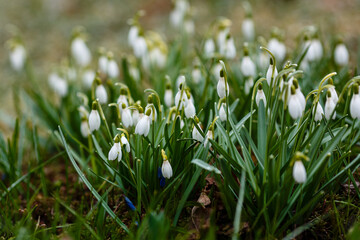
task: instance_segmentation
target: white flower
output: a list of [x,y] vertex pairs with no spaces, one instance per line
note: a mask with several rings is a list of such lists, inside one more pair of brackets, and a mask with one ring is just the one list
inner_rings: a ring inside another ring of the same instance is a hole
[[263,100],[264,108],[266,105],[266,97],[262,89],[258,89],[256,96],[256,100],[255,98],[257,106],[259,107],[260,101],[261,100]]
[[223,74],[224,73],[219,74],[221,75],[218,82],[217,87],[217,92],[220,99],[226,97],[224,96],[229,95],[229,86],[227,82],[225,85],[225,80]]
[[291,93],[288,100],[288,108],[290,116],[295,120],[296,119],[301,117],[303,112],[302,104],[300,102],[296,94],[295,93]]
[[256,67],[254,63],[249,56],[244,56],[241,62],[240,69],[242,73],[245,77],[252,77],[256,76]]
[[[194,125],[192,132],[192,138],[200,142],[201,142],[205,139],[203,137],[195,126]],[[201,126],[200,123],[198,123],[198,126],[201,130]]]
[[163,177],[166,178],[170,179],[173,175],[172,167],[171,166],[168,160],[167,159],[163,159],[165,160],[163,161],[161,169]]
[[166,60],[167,56],[157,47],[156,47],[152,49],[149,54],[149,59],[152,65],[156,67],[161,69],[165,67],[166,63]]
[[95,72],[92,70],[86,70],[82,75],[82,81],[86,88],[90,89],[95,78]]
[[128,44],[132,47],[133,47],[136,40],[138,36],[139,30],[137,26],[133,25],[133,27],[132,25],[129,31],[128,38]]
[[253,41],[255,36],[255,29],[253,20],[250,18],[246,18],[242,23],[242,33],[247,41]]
[[136,126],[139,120],[143,115],[143,114],[142,112],[141,117],[139,112],[136,108],[134,111],[133,109],[132,117],[133,121],[133,125]]
[[229,27],[227,27],[219,31],[218,35],[217,36],[217,44],[219,49],[219,53],[222,55],[225,55],[226,43],[226,39],[228,35],[230,30]]
[[284,59],[286,54],[286,48],[284,44],[285,43],[280,42],[279,40],[275,38],[271,38],[269,41],[268,45],[268,49],[273,53],[275,57],[278,62],[283,62]]
[[133,121],[131,113],[131,110],[128,108],[126,108],[122,110],[121,115],[121,119],[123,124],[125,128],[127,128],[133,125]]
[[325,110],[324,108],[325,114],[325,118],[328,120],[330,120],[330,118],[333,112],[334,112],[332,119],[335,119],[336,117],[336,113],[335,109],[336,105],[334,102],[332,95],[329,98],[328,94],[327,97],[325,105]]
[[250,91],[254,84],[253,78],[251,77],[250,77],[246,79],[244,86],[244,91],[247,96],[250,92]]
[[187,18],[184,22],[184,28],[186,33],[190,35],[192,35],[195,31],[195,25],[193,21],[194,20],[188,19]]
[[106,104],[108,100],[108,96],[105,88],[102,83],[96,87],[95,94],[96,98],[98,98],[100,103],[102,104]]
[[164,99],[165,104],[167,107],[171,107],[173,103],[173,93],[171,89],[167,89],[165,90]]
[[299,86],[296,90],[295,94],[299,101],[301,105],[302,109],[302,111],[304,111],[306,106],[306,100],[303,94],[300,89],[300,88]]
[[[316,110],[314,118],[315,121],[321,121],[322,117],[324,114],[323,108],[322,107],[320,103],[318,101],[316,108]],[[313,107],[313,115],[314,113],[315,107],[314,109]]]
[[177,77],[176,84],[177,88],[179,88],[182,83],[183,85],[186,81],[186,80],[184,75],[180,75]]
[[205,42],[204,47],[204,54],[206,58],[210,58],[214,55],[215,49],[215,44],[212,38],[208,38]]
[[91,134],[88,123],[85,119],[85,121],[81,121],[80,129],[81,133],[84,138],[89,136]]
[[136,81],[139,81],[140,79],[140,73],[138,68],[131,65],[129,68],[129,73],[132,78]]
[[[149,109],[151,112],[149,116],[152,122],[153,121],[157,119],[157,112],[155,107],[153,103],[148,103],[146,107],[145,106],[145,111],[146,113]],[[153,115],[154,113],[154,117]]]
[[[179,90],[175,96],[175,106],[180,108],[178,109],[181,110],[185,107],[187,100],[186,92],[184,90],[180,90],[179,88]],[[181,100],[180,98],[181,96]]]
[[196,112],[195,106],[194,105],[192,101],[188,100],[186,103],[185,110],[184,110],[186,118],[193,118],[195,116]]
[[275,81],[275,80],[278,74],[278,72],[276,67],[275,65],[275,70],[273,75],[273,67],[274,67],[272,63],[272,60],[269,61],[271,61],[266,74],[266,77],[269,87],[271,83],[271,79],[273,79],[272,81],[274,85]]
[[127,107],[128,107],[129,104],[128,103],[127,96],[123,94],[120,93],[120,95],[117,101],[118,106],[119,104],[119,109],[121,113],[124,107],[123,106],[124,103],[126,108]]
[[94,109],[90,112],[90,113],[88,121],[89,121],[89,127],[91,132],[95,131],[93,130],[98,130],[100,127],[101,119],[100,121],[100,116],[98,110]]
[[310,62],[313,61],[317,61],[321,59],[322,58],[323,50],[321,42],[320,43],[319,39],[312,39],[314,40],[309,40],[305,43],[304,50],[308,47],[308,50],[306,54],[305,59],[309,60]]
[[111,60],[108,60],[107,68],[107,72],[106,72],[109,77],[112,78],[117,78],[119,75],[119,69],[117,64],[115,60],[113,59],[109,59]]
[[80,66],[84,67],[88,65],[90,63],[91,59],[91,53],[87,46],[82,38],[78,37],[77,37],[72,41],[71,46],[71,52],[72,56],[77,64]]
[[354,93],[350,102],[350,111],[351,117],[355,119],[355,118],[360,119],[360,97],[359,93]]
[[216,79],[220,77],[220,73],[223,67],[222,66],[220,63],[216,63],[216,65],[215,63],[212,69],[212,74]]
[[344,66],[348,64],[349,60],[349,53],[345,45],[346,44],[340,43],[335,47],[334,54],[334,59],[336,64],[340,66]]
[[333,100],[334,104],[337,104],[339,97],[338,99],[338,95],[335,89],[335,86],[332,86],[328,88],[331,94],[331,99]]
[[128,140],[123,133],[120,140],[123,146],[125,145],[126,150],[129,154],[130,150],[130,145]]
[[236,56],[236,49],[233,38],[231,37],[227,39],[226,42],[224,53],[224,56],[229,59],[234,59]]
[[116,142],[116,140],[114,144],[111,148],[108,154],[108,158],[109,160],[113,160],[118,159],[118,162],[120,162],[122,157],[122,153],[121,146],[120,142]]
[[151,121],[149,116],[148,115],[144,115],[138,122],[135,128],[135,134],[147,136],[149,132],[150,128]]
[[211,147],[211,143],[210,143],[209,139],[214,139],[213,132],[209,129],[205,137],[204,143],[204,147],[209,147],[207,146]]
[[66,96],[68,92],[68,84],[66,80],[62,78],[57,74],[55,73],[53,73],[49,75],[48,81],[51,88],[58,94],[62,97]]
[[260,52],[262,53],[258,54],[257,59],[257,63],[261,71],[265,71],[268,63],[268,57],[264,52]]
[[225,111],[226,107],[226,104],[224,103],[222,103],[219,111],[219,116],[221,121],[225,121],[227,120],[226,109]]
[[102,73],[107,74],[108,64],[108,58],[104,55],[103,55],[99,57],[98,62],[98,66],[101,72],[104,72]]
[[199,67],[195,67],[192,71],[192,79],[195,84],[199,84],[202,78],[202,75],[201,71]]
[[306,181],[307,177],[306,170],[301,160],[296,160],[293,167],[293,176],[294,180],[298,183],[304,183]]
[[145,56],[146,55],[148,50],[146,41],[144,37],[143,36],[139,36],[136,40],[133,47],[134,54],[137,58],[141,58]]
[[26,59],[26,51],[23,45],[18,44],[10,51],[9,56],[11,65],[15,71],[20,71],[23,69]]

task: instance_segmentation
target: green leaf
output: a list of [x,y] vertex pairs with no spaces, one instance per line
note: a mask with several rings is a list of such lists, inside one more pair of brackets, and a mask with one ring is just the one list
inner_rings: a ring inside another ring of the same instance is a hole
[[194,159],[190,162],[210,172],[215,172],[217,174],[221,174],[221,171],[215,167],[199,159]]

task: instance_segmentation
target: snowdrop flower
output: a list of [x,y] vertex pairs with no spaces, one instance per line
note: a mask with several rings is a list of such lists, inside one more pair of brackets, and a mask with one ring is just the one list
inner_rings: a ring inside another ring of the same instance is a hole
[[140,73],[138,68],[134,66],[131,65],[129,68],[129,73],[130,75],[133,79],[134,80],[137,82],[140,80]]
[[123,109],[123,105],[124,103],[126,108],[127,107],[129,106],[127,98],[127,90],[123,88],[121,89],[120,90],[120,95],[118,99],[117,98],[117,103],[119,106],[120,113]]
[[254,84],[253,77],[248,77],[245,81],[244,87],[244,91],[247,96],[250,92],[250,91]]
[[319,39],[317,38],[315,38],[311,40],[307,40],[305,44],[304,51],[307,47],[308,49],[308,50],[306,54],[305,59],[311,62],[313,61],[317,61],[321,59],[323,54],[323,50],[322,45]]
[[80,37],[77,37],[73,39],[71,43],[71,52],[72,56],[77,64],[82,67],[88,66],[91,61],[91,57],[92,59],[91,53],[86,44],[84,40]]
[[294,180],[298,183],[304,183],[306,181],[307,177],[306,170],[301,160],[296,160],[293,167],[293,176]]
[[12,68],[17,71],[21,71],[23,68],[25,64],[26,58],[26,51],[23,45],[19,44],[16,44],[11,50],[9,54],[9,57]]
[[334,52],[334,57],[335,63],[339,66],[344,66],[348,64],[349,60],[349,53],[344,43],[340,43],[336,45]]
[[84,138],[88,137],[91,133],[89,127],[88,122],[86,118],[85,118],[81,121],[80,130],[81,133]]
[[185,107],[187,100],[187,96],[185,90],[182,89],[184,88],[182,84],[181,83],[178,91],[175,96],[175,106],[180,108],[178,109],[181,110]]
[[161,69],[165,67],[166,63],[166,57],[165,53],[162,52],[159,47],[154,47],[151,51],[150,49],[149,58],[151,65]]
[[170,179],[173,175],[172,167],[171,166],[169,161],[168,160],[164,150],[162,149],[161,153],[163,158],[163,161],[161,169],[162,174],[164,178],[166,178]]
[[[330,120],[331,115],[333,114],[332,120],[336,118],[336,112],[335,110],[336,104],[332,98],[333,98],[331,93],[332,92],[328,91],[325,105],[325,118],[328,120]],[[333,113],[334,111],[334,115]]]
[[352,98],[350,102],[350,114],[352,118],[357,119],[355,118],[360,119],[360,99],[359,90],[359,86],[358,84],[354,84],[353,87],[353,94]]
[[251,16],[249,16],[245,18],[242,23],[242,33],[247,41],[253,41],[255,37],[255,29],[253,19],[252,20]]
[[147,136],[149,132],[150,128],[151,121],[150,117],[151,111],[152,113],[151,109],[149,109],[145,112],[147,113],[140,119],[139,120],[135,128],[135,134]]
[[324,113],[323,109],[320,103],[318,101],[316,108],[316,110],[315,115],[314,113],[315,109],[314,107],[313,109],[314,119],[316,121],[321,121],[323,117]]
[[[204,139],[200,132],[198,130],[195,126],[195,124],[192,131],[192,138],[200,142],[202,142]],[[197,124],[199,128],[200,130],[201,128],[201,126],[199,122],[198,124],[198,120],[199,119],[195,118],[197,120]]]
[[288,108],[290,116],[294,119],[294,120],[299,118],[302,116],[303,110],[302,104],[300,102],[297,95],[296,96],[296,91],[294,86],[292,86],[291,89],[291,93],[288,99]]
[[120,162],[122,157],[122,153],[120,139],[119,135],[116,135],[115,139],[114,140],[114,144],[111,148],[108,154],[108,158],[109,160],[113,160],[118,159],[118,162]]
[[274,66],[273,64],[273,60],[274,59],[270,58],[270,64],[267,71],[266,75],[266,79],[268,83],[268,86],[271,86],[271,81],[272,79],[274,85],[275,81],[275,80],[278,74],[278,72],[276,66],[275,67],[274,74],[273,71]]
[[133,125],[136,126],[139,120],[143,115],[143,113],[140,113],[138,109],[134,109],[136,110],[133,110],[132,117],[133,121]]
[[93,130],[99,130],[101,121],[99,113],[97,109],[97,103],[95,100],[92,104],[92,111],[90,113],[88,121],[89,121],[89,127],[91,132],[95,131]]
[[195,66],[193,70],[192,71],[192,79],[195,84],[199,84],[201,82],[202,76],[201,70],[199,66]]
[[128,109],[124,103],[122,105],[121,117],[122,123],[123,124],[125,128],[131,127],[133,125],[133,121],[131,113],[131,110],[129,108]]
[[205,137],[204,144],[205,149],[207,147],[211,148],[209,147],[211,147],[211,143],[210,143],[209,139],[213,139],[212,140],[214,139],[213,132],[213,126],[210,126],[210,127]]
[[165,104],[168,108],[172,106],[173,102],[173,94],[170,84],[168,84],[167,83],[165,92],[164,96],[164,100]]
[[135,42],[133,47],[134,55],[138,58],[142,58],[147,55],[148,49],[148,47],[145,39],[143,35],[139,35]]
[[215,44],[213,39],[212,38],[208,38],[205,42],[204,47],[204,54],[206,58],[210,58],[213,57],[213,56],[215,52]]
[[101,72],[104,72],[102,73],[107,74],[108,64],[108,59],[105,55],[101,55],[98,60],[98,66]]
[[265,71],[268,63],[268,57],[266,53],[262,51],[262,52],[258,54],[257,59],[257,63],[261,71]]
[[97,99],[99,99],[100,104],[106,104],[108,101],[108,96],[105,88],[103,84],[100,84],[96,87],[95,91],[95,95]]
[[283,62],[283,61],[285,58],[286,52],[286,48],[284,43],[278,40],[277,36],[275,35],[269,40],[268,45],[268,49],[273,53],[275,57],[278,62]]
[[93,70],[87,69],[89,70],[85,70],[85,71],[82,75],[82,81],[86,88],[89,89],[90,89],[95,78],[95,72]]
[[305,97],[301,91],[298,83],[297,79],[293,79],[292,84],[294,85],[295,89],[295,94],[299,101],[301,105],[302,109],[302,111],[304,111],[306,106],[306,101]]
[[184,110],[186,118],[193,118],[195,116],[196,112],[196,111],[195,107],[193,103],[189,98],[186,102],[186,105]]
[[226,40],[228,35],[230,31],[230,29],[229,27],[225,27],[221,26],[217,36],[217,43],[219,51],[220,54],[224,56],[225,54],[226,44]]
[[[331,96],[332,101],[333,99],[334,104],[337,104],[339,97],[338,99],[338,95],[335,89],[335,86],[334,85],[328,88],[329,92],[330,90]],[[333,84],[332,80],[330,78],[329,83],[329,84]]]
[[211,71],[213,76],[214,76],[215,79],[218,79],[220,76],[220,72],[222,69],[223,68],[221,64],[219,63],[215,63],[217,64],[213,64],[215,65],[213,66]]
[[184,75],[180,75],[177,77],[176,84],[177,88],[179,88],[182,83],[184,86],[185,81],[186,83],[185,76]]
[[229,95],[229,86],[227,82],[225,82],[224,74],[224,70],[222,68],[220,71],[220,77],[217,86],[217,92],[220,99],[224,98],[227,95]]
[[265,108],[266,104],[266,97],[264,93],[262,88],[262,84],[260,82],[258,89],[255,100],[256,100],[256,103],[259,108],[260,100],[262,100]]
[[248,50],[246,45],[244,48],[244,56],[242,60],[240,65],[240,69],[242,73],[245,77],[252,77],[256,76],[256,66],[249,56]]
[[181,26],[183,23],[185,15],[187,12],[189,8],[189,3],[185,0],[176,0],[175,2],[175,6],[173,10],[170,14],[170,20],[171,24],[175,27],[181,27]]
[[128,139],[126,138],[124,133],[121,134],[121,138],[120,140],[122,145],[125,146],[126,152],[130,153],[128,152],[130,152],[130,145]]
[[194,34],[195,30],[195,25],[193,20],[189,17],[188,16],[184,22],[184,29],[187,34],[190,35]]
[[128,44],[132,47],[134,47],[134,43],[135,43],[139,33],[139,27],[136,25],[132,25],[130,29],[128,35]]
[[111,58],[111,59],[108,60],[107,67],[107,75],[111,78],[117,78],[119,75],[119,69],[117,64],[115,60]]
[[58,94],[62,97],[66,96],[68,92],[68,84],[66,80],[62,78],[57,74],[55,73],[53,73],[49,75],[48,81],[51,88]]
[[236,56],[236,49],[233,38],[229,35],[228,35],[226,39],[225,45],[224,56],[228,59],[234,59]]
[[225,111],[226,107],[226,104],[224,103],[222,103],[219,111],[219,116],[220,120],[224,122],[225,121],[227,120],[226,109]]

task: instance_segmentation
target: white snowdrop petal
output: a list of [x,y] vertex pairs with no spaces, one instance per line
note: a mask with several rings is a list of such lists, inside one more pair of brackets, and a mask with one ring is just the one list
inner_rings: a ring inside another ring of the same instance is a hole
[[302,162],[303,161],[295,161],[293,168],[293,176],[294,180],[298,183],[304,183],[306,181],[307,177],[306,169],[305,168]]
[[106,104],[108,100],[108,97],[105,87],[101,84],[97,86],[95,92],[96,98],[98,98],[100,103],[102,104]]
[[166,178],[170,179],[173,175],[173,173],[172,168],[168,160],[167,160],[163,161],[163,163],[161,169],[163,177]]
[[98,130],[100,127],[101,119],[100,121],[100,116],[97,110],[92,110],[89,115],[89,127],[91,132],[95,131],[93,130]]

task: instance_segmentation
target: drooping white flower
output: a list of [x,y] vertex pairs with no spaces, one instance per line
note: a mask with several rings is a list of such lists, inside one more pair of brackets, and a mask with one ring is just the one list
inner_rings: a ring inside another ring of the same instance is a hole
[[234,59],[236,56],[236,49],[233,38],[229,36],[228,36],[226,40],[225,45],[224,56],[228,59]]
[[161,69],[165,67],[166,63],[166,57],[165,53],[160,50],[160,48],[156,47],[154,47],[154,48],[150,50],[149,56],[150,64],[155,67]]
[[170,14],[170,22],[174,27],[178,28],[182,26],[183,25],[185,16],[188,11],[189,7],[189,3],[185,0],[176,0],[175,2],[175,6],[173,10]]
[[220,99],[226,97],[224,96],[229,95],[229,84],[226,82],[225,81],[223,69],[220,72],[220,76],[217,86],[217,92]]
[[111,148],[108,154],[108,158],[109,160],[113,160],[118,159],[118,162],[120,162],[122,157],[122,151],[121,147],[120,138],[117,134],[114,140],[114,144]]
[[214,139],[213,133],[211,129],[209,129],[205,137],[204,144],[205,149],[207,147],[211,147],[211,143],[210,143],[209,139],[213,139],[212,140]]
[[360,101],[359,88],[357,85],[357,84],[354,86],[358,88],[357,91],[355,90],[350,102],[350,114],[352,118],[357,119],[355,118],[360,119]]
[[164,150],[162,150],[161,153],[162,153],[163,161],[161,169],[162,174],[164,178],[166,178],[170,179],[173,175],[173,171],[169,161],[168,160]]
[[276,59],[276,61],[281,63],[285,59],[286,51],[286,47],[284,43],[279,41],[277,38],[271,38],[268,43],[268,48],[274,55]]
[[[333,119],[337,118],[336,117],[336,113],[335,109],[336,105],[334,102],[333,97],[330,93],[330,90],[327,95],[325,106],[324,113],[325,111],[325,118],[328,120],[330,120],[331,115],[333,114],[332,120]],[[334,111],[334,115],[333,113]]]
[[348,64],[349,60],[349,53],[344,43],[340,43],[335,47],[334,54],[334,59],[336,64],[340,66],[344,66]]
[[130,145],[128,140],[123,133],[121,136],[121,139],[120,140],[123,146],[125,145],[125,148],[128,153],[129,153],[131,149],[130,150]]
[[91,53],[84,40],[80,37],[76,37],[71,43],[71,52],[72,56],[77,64],[82,67],[88,66],[92,58]]
[[48,80],[49,84],[53,91],[54,91],[62,97],[66,96],[68,92],[68,84],[66,80],[62,78],[57,74],[56,73],[52,73],[51,75],[50,73]]
[[268,64],[268,58],[267,54],[262,51],[262,52],[258,54],[257,59],[257,63],[260,70],[265,72],[266,69]]
[[184,29],[187,34],[190,35],[194,34],[195,30],[195,26],[194,22],[191,18],[187,18],[184,22]]
[[226,44],[226,40],[228,35],[230,31],[230,28],[228,27],[226,27],[222,29],[218,32],[217,39],[217,43],[219,51],[219,52],[221,55],[225,55]]
[[141,119],[140,118],[135,128],[135,134],[147,136],[149,132],[150,128],[151,121],[150,116],[149,118],[150,112],[149,115],[145,114]]
[[149,116],[151,120],[151,122],[156,120],[157,118],[157,112],[155,107],[154,104],[149,102],[145,108],[145,112],[147,112],[149,109],[151,112]]
[[266,97],[262,88],[260,90],[260,86],[257,92],[256,97],[257,98],[255,98],[257,106],[259,107],[260,101],[261,100],[262,100],[265,108],[266,104]]
[[195,106],[194,105],[192,101],[188,100],[187,99],[185,108],[184,110],[186,118],[193,118],[195,116],[196,112]]
[[95,72],[92,70],[88,69],[87,71],[86,69],[82,75],[82,81],[84,85],[87,89],[91,88],[93,82],[95,78]]
[[[89,119],[88,119],[90,131],[93,132],[94,130],[98,130],[100,127],[101,120],[100,117],[98,110],[93,108],[91,112],[90,111]],[[94,104],[93,105],[94,107]]]
[[110,59],[109,61],[108,59],[107,68],[107,75],[111,78],[117,78],[119,75],[119,69],[117,64],[115,60],[114,59]]
[[96,87],[95,94],[96,98],[98,98],[101,105],[102,104],[106,104],[108,100],[108,96],[105,88],[103,84],[101,84]]
[[183,86],[181,84],[181,88],[178,89],[180,90],[176,93],[175,98],[175,106],[180,108],[178,109],[181,110],[185,107],[188,100],[185,90],[182,90]]
[[222,103],[219,111],[219,117],[221,121],[225,121],[227,120],[226,109],[225,111],[226,107],[226,104],[224,103]]
[[[323,108],[322,107],[320,103],[321,102],[318,102],[316,108],[316,110],[314,118],[315,121],[321,121],[324,114]],[[314,113],[315,107],[314,109],[313,107],[313,115]]]
[[98,66],[101,72],[104,72],[102,73],[107,74],[108,64],[108,59],[105,55],[101,55],[98,60]]
[[242,73],[245,77],[252,77],[256,76],[256,66],[249,56],[245,55],[242,60],[240,65],[240,69]]
[[139,29],[138,26],[134,25],[130,28],[128,35],[128,44],[132,47],[134,46],[134,42],[135,43],[139,33]]
[[334,104],[337,104],[339,97],[338,99],[338,95],[335,89],[335,86],[334,85],[328,88],[329,92],[330,90],[331,96],[332,101],[333,99]]
[[[200,142],[201,142],[205,139],[203,137],[195,126],[194,125],[192,132],[192,138]],[[198,124],[197,124],[200,129],[201,129],[201,126],[199,122]]]
[[255,36],[255,30],[254,23],[252,19],[253,18],[248,17],[244,19],[242,23],[242,33],[244,36],[246,40],[246,41],[250,41],[250,42],[254,40]]
[[304,46],[304,51],[307,47],[308,49],[308,50],[306,54],[305,59],[311,62],[313,61],[317,61],[321,59],[323,54],[323,50],[322,45],[319,39],[315,38],[317,39],[309,40],[307,41]]
[[288,99],[288,108],[290,116],[295,120],[301,117],[303,113],[303,109],[302,105],[299,100],[295,92],[296,91],[294,87],[292,85],[291,92],[291,93]]
[[249,94],[252,87],[253,87],[254,83],[253,77],[248,77],[245,81],[244,87],[244,91],[247,96]]
[[301,105],[302,109],[302,111],[304,111],[306,106],[306,101],[305,97],[301,91],[299,86],[298,88],[297,86],[295,94],[299,101]]
[[[126,94],[125,96],[126,92],[122,90],[121,90],[119,98],[117,99],[117,103],[119,106],[120,113],[121,113],[123,109],[129,106],[127,98]],[[125,106],[122,105],[124,104]]]
[[143,115],[143,114],[142,112],[141,117],[139,111],[136,109],[134,109],[132,114],[133,124],[135,126],[136,126],[139,120]]
[[202,76],[201,70],[197,65],[192,71],[192,79],[195,84],[199,84],[201,82]]
[[17,71],[21,71],[23,68],[25,64],[26,58],[26,50],[23,45],[19,44],[18,44],[10,51],[9,56],[10,62],[13,69]]
[[213,57],[213,56],[215,52],[215,44],[213,39],[212,38],[208,38],[205,42],[204,47],[204,54],[206,58],[210,58]]
[[170,86],[167,86],[169,87],[165,90],[164,99],[165,104],[167,107],[171,107],[173,103],[173,93]]
[[84,138],[88,137],[91,133],[89,127],[88,122],[86,119],[81,121],[80,130],[81,133]]
[[275,65],[275,69],[273,72],[273,69],[274,67],[272,58],[270,58],[270,64],[267,71],[266,76],[267,81],[269,86],[271,85],[271,79],[274,85],[275,81],[275,80],[278,74],[278,72],[276,67]]
[[125,109],[124,107],[121,113],[121,118],[122,124],[123,124],[125,128],[131,127],[133,125],[133,121],[131,113],[131,110],[130,109],[125,107]]
[[296,160],[293,167],[293,176],[294,180],[298,183],[304,183],[306,181],[307,177],[306,169],[305,168],[301,160]]
[[132,66],[129,66],[129,73],[130,75],[133,79],[134,80],[137,82],[140,80],[140,73],[138,68],[134,66],[130,65]]
[[184,75],[180,75],[177,77],[176,84],[177,88],[179,88],[182,83],[183,85],[186,81],[186,80]]
[[138,36],[138,37],[135,42],[133,47],[134,53],[134,54],[137,58],[141,58],[147,55],[148,49],[146,41],[144,37],[145,36]]

